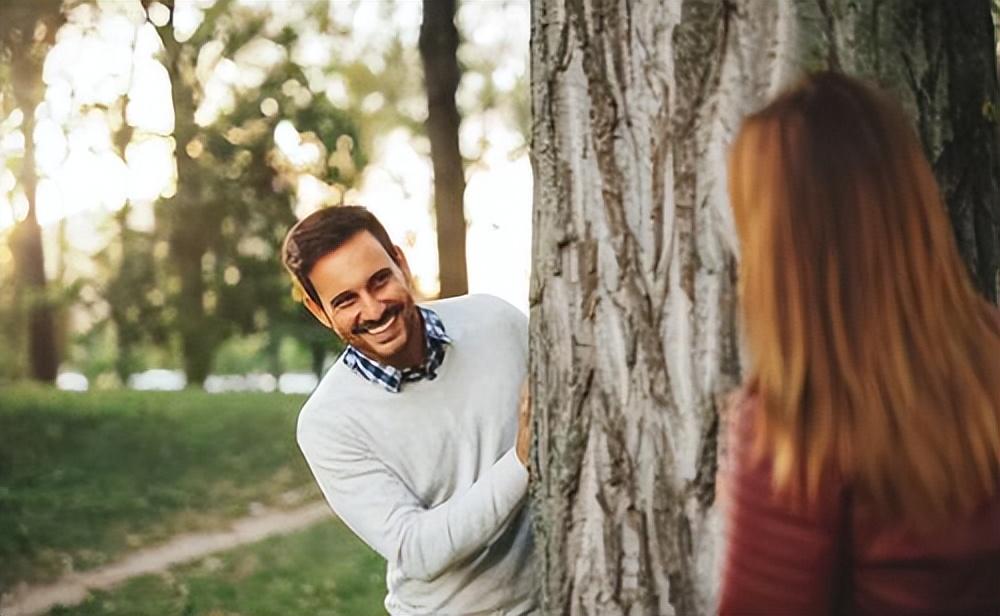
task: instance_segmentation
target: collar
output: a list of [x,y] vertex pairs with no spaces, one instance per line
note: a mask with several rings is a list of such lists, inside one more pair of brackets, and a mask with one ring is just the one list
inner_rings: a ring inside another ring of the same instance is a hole
[[390,393],[400,393],[403,383],[421,380],[434,380],[437,376],[436,372],[444,360],[446,346],[452,342],[445,330],[443,322],[435,311],[418,305],[418,310],[422,318],[425,340],[426,359],[424,363],[415,367],[403,369],[381,363],[366,356],[356,348],[349,345],[343,355],[343,362],[365,380],[380,385]]

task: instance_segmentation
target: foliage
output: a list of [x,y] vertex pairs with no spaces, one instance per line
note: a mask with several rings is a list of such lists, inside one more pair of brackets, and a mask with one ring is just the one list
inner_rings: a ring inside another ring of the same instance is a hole
[[[18,73],[9,69],[17,63],[27,64],[39,70],[61,20],[62,0],[36,0],[32,2],[5,2],[2,8],[3,19],[0,19],[0,63],[5,66],[4,72]],[[9,88],[15,84],[5,79],[0,85],[5,99],[12,94]],[[33,97],[40,98],[40,93],[33,93]],[[0,106],[0,111],[8,111]]]
[[238,394],[109,392],[76,394],[39,387],[15,387],[0,389],[0,529],[0,589],[20,580],[47,579],[70,567],[78,570],[100,565],[130,549],[186,531],[216,527],[231,518],[245,514],[250,503],[281,504],[283,498],[316,496],[310,475],[294,444],[294,423],[302,397],[273,394]]
[[[269,40],[265,29],[270,19],[266,9],[230,6],[221,1],[209,9],[194,36],[180,44],[170,24],[157,28],[166,48],[163,61],[172,81],[177,147],[177,195],[160,203],[157,210],[157,232],[171,247],[165,275],[178,281],[169,288],[167,303],[174,309],[166,327],[178,334],[189,382],[199,383],[207,376],[219,346],[231,335],[268,330],[272,331],[271,356],[275,356],[282,336],[303,331],[304,313],[288,297],[288,283],[278,264],[282,236],[295,220],[290,197],[301,174],[308,174],[328,185],[341,185],[341,195],[366,162],[358,145],[358,130],[352,118],[319,93],[310,92],[304,70],[290,59],[298,35],[289,25]],[[222,45],[216,64],[238,57],[241,52],[268,41],[281,45],[284,60],[269,67],[260,86],[234,88],[235,105],[204,127],[198,121],[198,102],[206,85],[196,79],[204,47],[214,42]],[[290,121],[303,140],[313,146],[316,156],[304,168],[275,146],[276,126],[282,121]],[[327,336],[312,343],[326,349]],[[335,155],[346,150],[346,158]]]
[[[289,286],[278,260],[279,243],[287,227],[316,204],[304,203],[298,188],[303,177],[330,190],[326,204],[352,199],[370,157],[376,156],[381,137],[402,129],[418,151],[429,152],[423,128],[427,108],[415,35],[420,12],[407,2],[389,1],[375,5],[358,2],[243,3],[220,0],[184,4],[202,23],[176,40],[171,21],[155,29],[163,45],[158,61],[167,69],[174,111],[174,129],[140,127],[128,114],[130,89],[123,81],[109,80],[120,88],[118,100],[80,102],[62,128],[66,133],[86,115],[99,111],[106,117],[115,155],[124,160],[130,145],[172,138],[177,167],[176,190],[168,189],[155,206],[155,220],[148,227],[130,220],[146,203],[127,203],[119,212],[93,214],[105,218],[103,250],[75,254],[71,275],[48,280],[54,297],[73,296],[58,325],[70,343],[62,369],[81,371],[102,387],[125,383],[129,375],[149,368],[184,367],[195,386],[215,365],[216,355],[247,335],[263,342],[252,360],[254,371],[301,370],[303,357],[316,371],[339,343],[290,298]],[[469,174],[486,168],[478,163],[498,118],[527,130],[525,77],[515,86],[495,87],[493,75],[511,56],[510,37],[483,43],[463,42],[458,51],[465,74],[458,101],[472,136],[462,141]],[[4,253],[0,256],[0,343],[12,350],[0,362],[0,377],[19,378],[27,373],[24,295],[13,290]],[[70,0],[61,3],[73,29],[102,37],[101,17],[121,13],[146,31],[154,27],[142,7],[161,10],[174,2]],[[321,152],[314,163],[293,162],[276,144],[276,128],[288,121],[303,142]],[[459,12],[460,26],[470,35],[496,11],[508,10],[510,2],[490,4],[463,3]],[[59,0],[32,3],[0,2],[0,29],[11,27],[12,7],[29,7],[35,14],[56,17]],[[9,78],[11,54],[0,54],[0,122],[13,107]],[[206,101],[220,100],[217,76],[236,66],[237,78],[231,78],[216,114],[204,114]],[[368,10],[381,25],[374,34],[358,35],[354,17]],[[318,57],[303,56],[298,48],[307,42],[322,50]],[[79,295],[65,292],[78,275],[86,278]],[[89,91],[72,92],[73,104],[88,99]],[[262,48],[271,59],[260,63],[253,52]],[[390,169],[388,176],[402,178],[406,170]],[[399,20],[409,9],[418,21]],[[146,74],[150,65],[134,64]],[[288,352],[290,341],[301,348]]]
[[277,537],[186,566],[176,568],[163,575],[136,578],[111,591],[96,593],[78,607],[56,608],[48,616],[172,616],[204,614],[241,614],[245,616],[271,616],[277,614],[298,614],[316,616],[363,616],[383,614],[382,603],[385,593],[385,562],[338,522],[330,521],[286,537]]

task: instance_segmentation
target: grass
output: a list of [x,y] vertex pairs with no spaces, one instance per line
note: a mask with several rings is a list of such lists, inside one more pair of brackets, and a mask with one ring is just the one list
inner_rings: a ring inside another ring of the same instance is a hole
[[371,616],[385,614],[382,605],[385,594],[384,561],[357,539],[340,523],[331,520],[287,537],[277,537],[171,570],[163,574],[135,578],[110,591],[95,593],[80,605],[71,608],[57,607],[48,616],[261,616],[288,615],[331,616]]
[[276,394],[208,394],[200,392],[120,392],[70,393],[47,388],[17,386],[0,389],[0,564],[0,592],[19,581],[47,581],[68,571],[96,567],[140,546],[160,541],[180,532],[218,528],[234,517],[245,516],[253,504],[288,505],[319,496],[294,441],[294,423],[303,398]]

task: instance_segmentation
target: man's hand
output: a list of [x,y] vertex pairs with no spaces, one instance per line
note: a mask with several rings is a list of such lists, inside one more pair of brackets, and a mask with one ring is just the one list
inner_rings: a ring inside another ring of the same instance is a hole
[[532,437],[532,408],[529,382],[527,377],[526,377],[521,390],[518,414],[518,431],[516,441],[516,455],[523,465],[527,468],[529,465],[529,459]]

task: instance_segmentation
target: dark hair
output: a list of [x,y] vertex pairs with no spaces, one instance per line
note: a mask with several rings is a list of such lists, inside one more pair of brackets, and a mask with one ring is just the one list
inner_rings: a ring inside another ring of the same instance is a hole
[[282,250],[282,260],[285,267],[306,296],[322,307],[322,303],[309,277],[310,272],[318,260],[342,245],[359,232],[368,232],[381,244],[392,260],[398,264],[393,244],[381,222],[369,211],[360,205],[325,207],[307,216],[292,226],[285,238]]

